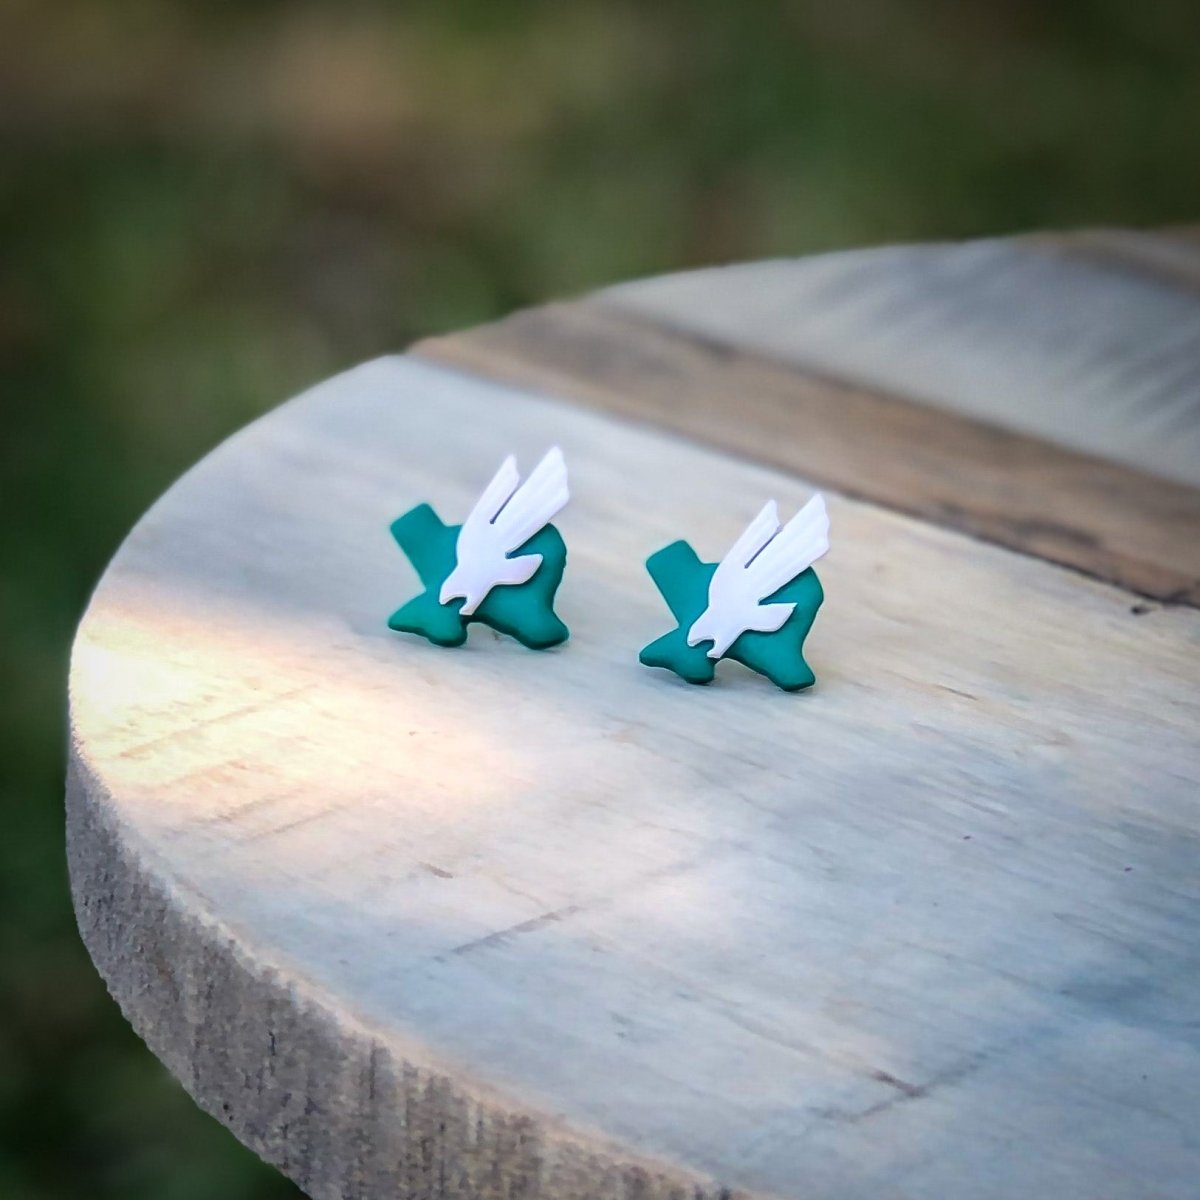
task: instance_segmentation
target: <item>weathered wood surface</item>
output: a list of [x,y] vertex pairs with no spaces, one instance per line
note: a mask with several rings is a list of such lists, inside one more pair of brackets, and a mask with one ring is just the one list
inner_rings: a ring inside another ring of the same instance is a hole
[[[789,509],[810,494],[807,481],[641,427],[409,357],[365,365],[284,406],[211,454],[146,515],[109,568],[81,625],[72,660],[68,847],[80,929],[133,1025],[203,1105],[316,1197],[574,1200],[1040,1196],[1193,1198],[1200,1171],[1200,613],[1141,603],[1129,592],[877,505],[830,493],[835,546],[820,572],[829,595],[810,640],[817,689],[791,697],[732,667],[708,690],[638,667],[636,649],[669,624],[641,561],[677,535],[715,557],[767,496]],[[559,521],[571,552],[560,601],[572,641],[540,656],[479,631],[457,652],[389,633],[383,621],[416,581],[387,535],[387,521],[421,498],[459,515],[506,450],[528,462],[554,440],[566,448],[576,499]]]
[[1200,244],[1148,233],[1096,231],[1081,234],[880,248],[692,272],[622,285],[600,295],[611,304],[841,378],[903,395],[1185,483],[1200,486]]
[[[592,299],[523,312],[496,324],[423,343],[415,349],[426,357],[659,425],[844,491],[1066,565],[1161,601],[1200,605],[1200,486],[1200,447],[1200,289],[1180,290],[1178,278],[1188,260],[1151,237],[1096,236],[857,251],[796,262],[749,264],[629,284]],[[1143,272],[1130,279],[1130,258],[1147,243],[1179,268],[1165,283]],[[1115,239],[1122,257],[1093,261]]]

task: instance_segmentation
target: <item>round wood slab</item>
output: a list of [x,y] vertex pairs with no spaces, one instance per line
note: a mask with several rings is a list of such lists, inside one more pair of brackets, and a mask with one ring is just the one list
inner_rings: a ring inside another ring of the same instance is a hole
[[[439,1197],[445,1200],[864,1200],[879,1197],[1192,1197],[1200,1170],[1200,612],[1153,598],[1191,596],[1199,504],[1175,458],[1154,475],[1150,432],[1120,463],[1020,419],[1007,431],[981,425],[978,396],[956,407],[904,377],[894,397],[879,389],[878,354],[860,376],[805,372],[785,345],[758,359],[732,316],[728,338],[658,292],[616,294],[361,366],[288,403],[208,455],[145,516],[109,566],[77,634],[70,681],[69,855],[80,929],[127,1017],[202,1106],[319,1200]],[[475,626],[465,647],[448,651],[386,629],[386,617],[418,587],[387,525],[422,499],[457,522],[508,451],[526,468],[552,443],[565,448],[574,500],[558,521],[570,554],[558,604],[572,639],[541,654]],[[818,568],[828,596],[807,645],[817,687],[791,696],[730,663],[705,690],[637,665],[637,649],[672,625],[642,562],[678,536],[714,560],[768,497],[790,514],[816,481],[826,485],[834,549]],[[1004,486],[1025,471],[1009,505],[1058,505],[1051,531],[1005,524]],[[826,431],[856,405],[875,415],[852,436]],[[829,437],[815,470],[788,458]],[[916,483],[896,475],[897,455],[926,465]],[[943,329],[945,356],[975,352]],[[609,352],[577,354],[581,336]]]

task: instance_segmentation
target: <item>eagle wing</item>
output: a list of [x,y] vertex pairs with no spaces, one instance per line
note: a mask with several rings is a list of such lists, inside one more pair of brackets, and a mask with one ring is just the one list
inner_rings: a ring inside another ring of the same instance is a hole
[[491,519],[498,540],[506,555],[516,550],[553,519],[569,500],[566,465],[560,448],[554,446],[542,459],[522,484],[508,493],[506,500]]
[[829,550],[829,521],[823,496],[819,493],[811,498],[789,522],[764,544],[759,552],[745,566],[745,581],[756,600],[763,601],[800,574]]

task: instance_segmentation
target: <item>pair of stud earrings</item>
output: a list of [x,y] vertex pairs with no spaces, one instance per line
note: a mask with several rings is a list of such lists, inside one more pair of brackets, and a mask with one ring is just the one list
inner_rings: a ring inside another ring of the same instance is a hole
[[[565,541],[551,522],[569,500],[566,464],[560,448],[551,449],[522,483],[513,455],[504,461],[460,527],[445,525],[429,504],[419,504],[392,523],[391,533],[416,570],[424,591],[397,610],[387,622],[393,630],[417,634],[440,646],[458,646],[466,640],[468,624],[479,621],[537,650],[565,642],[569,632],[552,607],[567,562]],[[677,541],[651,555],[645,565],[678,626],[640,650],[643,665],[665,668],[694,684],[710,683],[721,658],[735,659],[789,692],[809,687],[816,680],[803,655],[803,644],[824,596],[812,564],[828,550],[828,519],[823,498],[818,493],[786,525],[781,525],[774,500],[765,505],[719,563],[704,563],[686,541]]]

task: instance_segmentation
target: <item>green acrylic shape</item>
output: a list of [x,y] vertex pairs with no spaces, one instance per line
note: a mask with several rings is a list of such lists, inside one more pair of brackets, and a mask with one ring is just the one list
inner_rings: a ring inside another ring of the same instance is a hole
[[[707,606],[709,584],[718,564],[701,562],[688,542],[680,540],[651,555],[645,565],[678,624],[677,628],[645,646],[638,657],[645,666],[666,668],[692,684],[709,684],[715,676],[716,661],[707,656],[711,641],[694,646],[687,645],[687,631]],[[803,654],[803,644],[825,595],[815,571],[810,567],[762,602],[795,602],[796,608],[780,629],[770,633],[747,631],[740,635],[722,657],[737,660],[785,690],[794,691],[810,687],[816,679]]]
[[387,624],[393,630],[417,634],[440,646],[459,646],[466,640],[468,624],[479,621],[533,649],[549,648],[566,640],[570,632],[553,611],[553,600],[565,570],[566,546],[556,527],[547,524],[508,557],[537,553],[543,555],[543,563],[525,584],[494,586],[470,617],[461,616],[462,598],[443,604],[438,599],[442,584],[455,566],[457,537],[461,526],[445,526],[429,504],[419,504],[390,525],[393,536],[414,567],[425,590],[393,613]]

